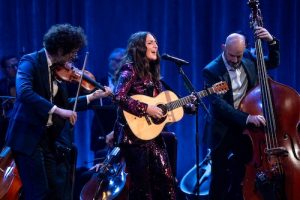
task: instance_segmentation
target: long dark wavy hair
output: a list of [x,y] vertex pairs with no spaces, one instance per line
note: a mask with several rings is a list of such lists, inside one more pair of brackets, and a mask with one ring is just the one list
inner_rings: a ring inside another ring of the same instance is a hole
[[53,25],[44,36],[43,40],[44,46],[48,52],[52,55],[53,55],[57,54],[59,49],[63,49],[63,54],[65,55],[72,52],[75,49],[80,49],[86,45],[87,43],[86,37],[82,28],[80,27],[76,27],[69,24],[56,24],[58,25]]
[[159,81],[160,77],[160,57],[158,51],[157,52],[157,60],[153,61],[150,61],[146,56],[146,38],[148,34],[152,35],[155,38],[153,34],[149,32],[144,32],[143,31],[132,34],[128,41],[127,51],[126,54],[125,58],[125,62],[133,62],[134,69],[135,69],[138,74],[139,77],[141,78],[147,75],[150,75],[154,81]]

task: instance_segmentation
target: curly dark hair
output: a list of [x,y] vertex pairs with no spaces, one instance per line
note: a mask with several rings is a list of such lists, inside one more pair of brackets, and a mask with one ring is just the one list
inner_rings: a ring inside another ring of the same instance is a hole
[[126,55],[126,61],[133,62],[134,67],[137,72],[139,77],[141,78],[145,76],[146,75],[150,74],[154,80],[158,81],[160,78],[160,57],[158,52],[157,59],[158,60],[153,61],[149,61],[149,60],[146,56],[146,38],[148,34],[152,35],[155,38],[153,34],[149,32],[144,32],[143,31],[132,34],[128,41],[128,43]]
[[57,54],[59,49],[63,49],[63,55],[65,55],[72,52],[73,50],[83,48],[87,43],[86,37],[82,28],[80,27],[76,27],[69,24],[56,24],[58,25],[53,25],[44,36],[43,41],[44,46],[49,53],[53,55]]

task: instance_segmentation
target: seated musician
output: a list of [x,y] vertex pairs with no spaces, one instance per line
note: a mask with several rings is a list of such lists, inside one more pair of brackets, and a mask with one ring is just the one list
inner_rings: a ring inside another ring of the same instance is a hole
[[15,99],[16,94],[15,81],[19,59],[18,57],[14,55],[9,55],[11,56],[4,56],[1,61],[1,67],[3,71],[4,76],[0,79],[0,128],[1,126],[0,133],[0,148],[1,150],[4,144],[6,131],[7,129],[8,123],[11,113]]
[[[116,119],[116,105],[112,102],[110,98],[99,99],[101,100],[97,104],[95,103],[92,107],[94,110],[94,115],[92,120],[91,131],[91,139],[90,148],[94,153],[95,164],[99,162],[103,161],[108,151],[108,148],[105,142],[105,136],[113,129],[114,123]],[[103,85],[108,85],[113,91],[116,83],[116,74],[119,68],[119,64],[123,57],[126,49],[120,48],[115,48],[110,54],[108,58],[108,71],[106,75],[101,78],[99,82]]]

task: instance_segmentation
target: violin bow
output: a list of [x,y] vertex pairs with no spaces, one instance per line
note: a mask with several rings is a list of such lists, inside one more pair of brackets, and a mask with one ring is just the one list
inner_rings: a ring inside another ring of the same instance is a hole
[[75,112],[77,105],[79,95],[80,89],[82,82],[84,74],[84,73],[86,66],[88,56],[89,52],[86,52],[84,61],[83,65],[82,72],[79,83],[77,90],[74,104],[73,108],[73,112]]
[[[74,104],[73,108],[73,112],[75,112],[77,105],[80,89],[82,83],[85,67],[86,67],[87,59],[89,53],[87,51],[85,57],[85,58],[82,70],[82,74],[80,78],[79,84],[77,90]],[[77,155],[75,155],[74,157],[75,163],[74,161],[74,166],[72,166],[73,169],[71,171],[71,177],[72,175],[71,179],[72,183],[71,181],[71,199],[73,199],[73,196],[75,184],[74,182],[75,180],[76,166],[75,168],[76,163],[76,159]],[[73,125],[72,128],[74,127]]]

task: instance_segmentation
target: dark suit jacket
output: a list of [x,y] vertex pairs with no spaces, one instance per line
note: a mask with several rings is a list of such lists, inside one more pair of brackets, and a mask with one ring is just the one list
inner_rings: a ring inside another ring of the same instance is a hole
[[[207,143],[208,147],[212,149],[216,148],[222,141],[224,137],[229,131],[240,132],[246,127],[246,122],[248,114],[234,108],[233,100],[233,96],[230,77],[228,72],[224,63],[221,54],[216,59],[209,63],[203,70],[203,75],[205,82],[206,86],[211,86],[215,83],[222,81],[226,81],[229,87],[229,91],[222,95],[212,95],[208,97],[210,104],[210,110],[211,118],[207,116],[204,128],[204,139]],[[255,56],[246,50],[243,57],[242,61],[242,65],[244,68],[247,75],[248,82],[248,86],[247,91],[254,87],[257,83],[257,73],[256,60]],[[268,68],[273,68],[279,65],[279,42],[277,41],[276,45],[269,45],[269,56],[265,58],[265,63]]]
[[[12,150],[24,153],[30,155],[37,146],[45,132],[47,120],[48,120],[48,113],[54,105],[50,101],[50,91],[48,67],[45,51],[43,48],[42,50],[23,56],[18,67],[18,70],[16,80],[16,84],[17,98],[14,106],[7,133],[6,144],[12,148]],[[55,98],[59,99],[59,107],[66,108],[71,108],[74,99],[68,99],[68,94],[64,83],[58,83],[59,90]],[[58,116],[55,116],[54,126],[57,130],[59,134],[64,125],[64,120]],[[78,100],[78,108],[87,107],[87,102],[85,97],[80,97]],[[57,121],[60,125],[60,127],[55,127]]]

